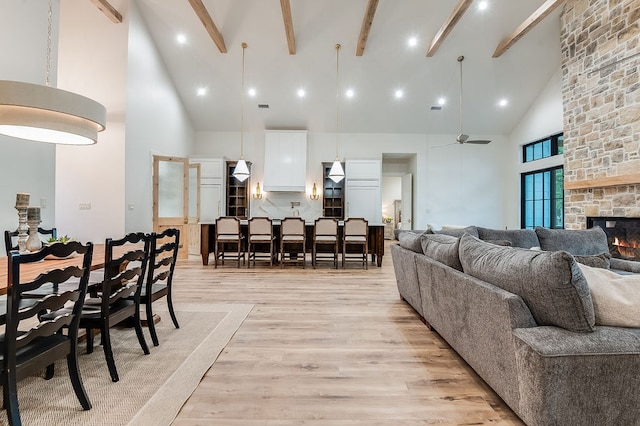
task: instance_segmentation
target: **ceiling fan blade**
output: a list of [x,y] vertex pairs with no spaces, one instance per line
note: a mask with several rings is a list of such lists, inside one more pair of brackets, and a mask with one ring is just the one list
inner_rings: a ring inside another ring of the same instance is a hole
[[488,144],[492,141],[488,140],[467,140],[464,142],[462,143],[469,144]]
[[439,145],[434,146],[430,147],[430,149],[439,148],[445,147],[458,144],[457,142],[454,142],[450,143]]

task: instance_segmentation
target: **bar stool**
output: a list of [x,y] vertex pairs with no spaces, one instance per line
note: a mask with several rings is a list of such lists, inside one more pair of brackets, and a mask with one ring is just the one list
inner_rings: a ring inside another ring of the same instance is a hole
[[[264,217],[253,217],[248,222],[248,252],[247,267],[249,269],[252,258],[254,266],[259,253],[269,253],[260,256],[264,258],[268,258],[271,266],[273,266],[274,252],[274,239],[272,223],[271,219]],[[257,248],[261,247],[265,249],[268,245],[268,251],[258,251]]]
[[[345,263],[348,259],[361,260],[364,268],[368,270],[368,221],[363,218],[349,218],[344,223],[343,251],[342,262],[342,267],[345,268]],[[358,247],[357,256],[348,256],[348,248],[352,246]]]
[[[305,232],[305,224],[304,220],[298,217],[290,217],[282,220],[281,225],[280,245],[281,261],[281,267],[283,268],[286,261],[285,258],[285,253],[289,253],[289,262],[297,263],[299,254],[300,252],[302,255],[302,265],[305,269],[306,255]],[[299,251],[295,249],[299,247]],[[289,246],[288,250],[285,249]]]
[[315,270],[319,256],[318,249],[318,245],[327,246],[333,246],[329,257],[323,257],[326,259],[333,259],[335,269],[339,268],[338,267],[338,224],[336,218],[319,218],[315,220],[312,254],[312,265]]
[[214,249],[215,259],[215,269],[218,265],[218,259],[221,259],[223,265],[224,263],[226,246],[230,245],[234,245],[237,250],[237,267],[240,268],[240,259],[245,260],[245,253],[242,244],[243,236],[240,229],[240,220],[236,217],[221,217],[216,220],[215,235],[215,245]]

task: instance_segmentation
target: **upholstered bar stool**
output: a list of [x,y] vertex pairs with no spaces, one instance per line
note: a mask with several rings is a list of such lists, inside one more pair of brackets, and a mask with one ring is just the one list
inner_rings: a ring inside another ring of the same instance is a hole
[[[357,260],[362,262],[364,268],[368,270],[368,221],[363,218],[349,218],[344,223],[343,249],[342,266],[344,269],[346,260]],[[356,247],[358,250],[356,256],[348,255],[350,247]]]
[[[302,265],[305,269],[306,255],[305,232],[305,224],[304,220],[298,217],[290,217],[282,220],[281,225],[280,245],[281,261],[281,267],[284,267],[285,262],[290,262],[297,263],[298,259],[298,255],[302,257]],[[286,260],[286,253],[289,253],[289,261]]]
[[235,217],[221,217],[216,220],[215,235],[215,245],[214,249],[215,259],[215,269],[218,265],[218,259],[220,259],[223,265],[226,253],[226,248],[230,245],[234,246],[238,252],[233,254],[235,254],[237,258],[237,267],[240,268],[240,259],[245,259],[245,254],[242,241],[244,238],[241,232],[239,219]]
[[[253,264],[255,267],[256,259],[257,257],[268,258],[271,267],[273,266],[274,252],[274,239],[272,223],[271,219],[264,217],[253,217],[248,222],[248,250],[247,268],[249,268],[253,258]],[[257,250],[261,248],[263,249],[261,251]]]
[[326,247],[331,246],[333,251],[329,253],[330,257],[323,257],[326,259],[332,259],[334,264],[334,268],[338,269],[338,224],[336,218],[319,218],[315,220],[312,254],[312,265],[315,270],[319,256],[318,249],[318,245]]

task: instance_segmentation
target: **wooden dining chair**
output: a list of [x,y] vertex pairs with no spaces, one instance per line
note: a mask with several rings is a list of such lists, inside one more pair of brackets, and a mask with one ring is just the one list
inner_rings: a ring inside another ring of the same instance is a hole
[[[150,353],[143,333],[140,316],[140,298],[145,279],[149,256],[150,235],[142,233],[131,233],[120,239],[112,239],[108,238],[105,242],[105,264],[102,281],[96,284],[92,284],[81,314],[79,327],[86,330],[87,353],[92,353],[94,345],[94,329],[100,329],[100,337],[110,375],[113,382],[119,381],[111,343],[110,328],[133,317],[133,323],[140,346],[145,354]],[[113,256],[113,247],[125,247],[128,251],[117,257]]]
[[247,263],[247,267],[250,267],[252,258],[254,266],[259,255],[258,253],[263,253],[262,257],[268,259],[270,266],[273,266],[274,254],[274,243],[275,237],[273,234],[272,220],[265,217],[255,217],[248,220],[248,245],[247,250],[248,254]]
[[338,240],[338,223],[336,218],[318,218],[315,222],[314,231],[312,253],[312,265],[315,270],[317,262],[320,255],[318,251],[318,246],[331,248],[330,257],[323,257],[333,259],[334,269],[338,269],[338,253],[339,249]]
[[[354,260],[361,261],[364,268],[368,270],[368,221],[363,218],[349,218],[344,222],[343,237],[342,267],[345,268],[345,262],[349,260]],[[348,252],[351,247],[355,247],[356,249],[355,256]]]
[[[301,256],[303,269],[305,268],[306,258],[305,224],[304,220],[298,217],[289,217],[283,219],[281,222],[280,235],[280,257],[281,267],[284,267],[285,263],[297,263]],[[286,254],[289,253],[289,261],[286,260]]]
[[241,259],[245,262],[245,253],[243,245],[244,236],[242,235],[240,227],[240,220],[236,217],[227,216],[218,218],[215,225],[215,245],[214,249],[215,265],[216,269],[218,266],[218,261],[220,258],[223,265],[226,253],[226,249],[230,246],[236,250],[235,255],[237,258],[237,267],[239,268]]
[[[17,238],[19,233],[18,234],[18,230],[13,231],[9,231],[5,230],[4,234],[5,244],[5,248],[7,255],[10,251],[14,250],[18,250]],[[55,227],[50,229],[45,229],[38,226],[38,234],[42,237],[40,237],[43,244],[46,243],[49,238],[48,236],[55,238],[57,238],[57,230]]]
[[[91,403],[84,387],[78,365],[78,326],[87,288],[93,250],[91,242],[84,245],[77,241],[64,244],[54,244],[34,253],[20,254],[16,251],[10,251],[8,257],[8,278],[9,286],[7,296],[5,333],[0,336],[0,345],[2,349],[2,368],[0,372],[0,383],[3,388],[3,400],[10,426],[21,425],[21,421],[17,393],[17,382],[52,366],[56,360],[66,357],[69,374],[73,389],[83,409],[87,410],[91,408]],[[71,266],[47,271],[30,281],[21,281],[20,276],[20,266],[42,261],[46,256],[67,257],[75,254],[82,256],[81,266]],[[23,293],[36,290],[41,286],[54,283],[62,284],[67,282],[75,283],[74,288],[54,294],[50,294],[39,299],[23,299]],[[70,309],[61,310],[65,304],[71,305]],[[47,319],[41,314],[48,312]]]
[[172,280],[178,254],[180,230],[173,228],[169,228],[160,233],[151,233],[150,240],[149,261],[147,271],[145,284],[142,290],[140,298],[140,304],[145,306],[146,320],[154,346],[158,346],[159,342],[153,318],[153,312],[152,303],[166,296],[168,309],[175,328],[180,328],[175,314],[172,299]]

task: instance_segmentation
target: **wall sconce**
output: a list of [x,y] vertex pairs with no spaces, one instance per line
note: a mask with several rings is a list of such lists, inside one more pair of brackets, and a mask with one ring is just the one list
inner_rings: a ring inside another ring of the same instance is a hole
[[312,188],[312,192],[310,196],[309,196],[311,200],[318,200],[320,196],[319,195],[317,191],[317,188],[316,183],[314,183]]
[[263,197],[263,195],[261,191],[260,185],[258,182],[256,185],[255,193],[252,195],[254,199],[262,199]]

